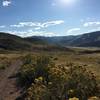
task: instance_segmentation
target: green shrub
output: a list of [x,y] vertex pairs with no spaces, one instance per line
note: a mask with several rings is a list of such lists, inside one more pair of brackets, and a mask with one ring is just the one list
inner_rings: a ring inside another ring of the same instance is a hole
[[18,82],[23,86],[27,86],[31,84],[33,81],[34,83],[35,78],[41,77],[41,75],[44,79],[45,82],[45,79],[47,83],[48,79],[48,76],[49,72],[48,74],[50,60],[49,57],[45,57],[41,56],[43,57],[38,57],[35,62],[34,60],[33,62],[34,58],[33,60],[32,57],[28,55],[29,56],[25,56],[23,65],[22,66],[20,70],[18,76],[19,74]]
[[25,87],[29,86],[30,86],[30,84],[34,81],[32,80],[36,78],[35,77],[34,73],[35,75],[34,66],[33,64],[26,64],[28,65],[23,65],[20,70],[18,74],[19,78],[18,76],[18,83],[22,86],[27,86]]
[[0,64],[0,70],[1,70],[5,69],[5,65],[4,64]]
[[48,82],[49,80],[48,79],[49,73],[49,69],[51,65],[50,66],[51,62],[51,61],[49,57],[47,57],[41,56],[43,57],[39,57],[36,62],[35,71],[35,77],[37,78],[42,76],[44,79],[44,81]]
[[27,92],[25,100],[50,100],[50,97],[48,89],[44,84],[43,81],[43,77],[38,77],[40,78],[35,79],[35,83],[32,84],[30,88],[27,89]]

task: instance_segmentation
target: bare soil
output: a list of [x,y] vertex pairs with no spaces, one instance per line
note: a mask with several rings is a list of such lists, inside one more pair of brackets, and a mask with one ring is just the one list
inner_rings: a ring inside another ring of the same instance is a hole
[[18,97],[20,94],[20,90],[17,86],[16,81],[16,77],[14,77],[14,74],[15,76],[18,71],[22,63],[21,61],[17,60],[18,61],[14,61],[11,65],[12,66],[10,66],[4,70],[5,71],[0,72],[0,100],[15,100],[17,96]]

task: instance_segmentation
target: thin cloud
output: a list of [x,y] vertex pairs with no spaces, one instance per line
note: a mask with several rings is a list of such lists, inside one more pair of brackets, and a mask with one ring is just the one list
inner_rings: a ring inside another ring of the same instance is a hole
[[38,30],[42,28],[46,28],[50,26],[55,26],[56,25],[63,24],[65,22],[62,20],[58,20],[54,21],[50,21],[42,23],[40,22],[20,22],[19,24],[15,25],[10,25],[10,27],[20,28],[25,27],[33,27],[37,30]]
[[7,0],[4,0],[2,3],[3,8],[4,7],[8,7],[7,6],[11,5],[11,1]]
[[98,26],[99,25],[100,27],[100,22],[98,20],[97,22],[95,21],[93,22],[86,22],[82,25],[85,27],[89,27]]
[[0,28],[4,28],[7,27],[3,25],[1,26],[0,27]]
[[81,30],[80,29],[80,28],[71,28],[73,29],[69,29],[67,32],[67,34],[72,35],[73,34],[74,36],[73,32],[74,33]]
[[37,30],[40,30],[42,28],[39,27],[37,27],[33,29]]
[[53,21],[47,22],[42,24],[43,27],[47,27],[57,25],[64,23],[64,21],[62,20],[56,20],[58,21]]
[[57,34],[53,32],[39,31],[28,30],[26,31],[5,31],[8,33],[19,36],[23,37],[36,36],[45,36],[49,37],[53,36],[57,36]]

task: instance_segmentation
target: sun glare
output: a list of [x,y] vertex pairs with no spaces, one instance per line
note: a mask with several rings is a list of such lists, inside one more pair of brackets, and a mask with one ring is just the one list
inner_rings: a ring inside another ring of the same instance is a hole
[[74,2],[76,0],[58,0],[59,4],[59,5],[66,6],[71,6]]
[[60,2],[65,4],[66,3],[70,3],[72,1],[70,0],[60,0]]

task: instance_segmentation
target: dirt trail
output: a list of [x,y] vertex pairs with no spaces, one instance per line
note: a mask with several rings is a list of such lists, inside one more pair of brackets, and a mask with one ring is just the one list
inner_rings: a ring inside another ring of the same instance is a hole
[[11,65],[11,66],[4,70],[4,72],[0,72],[0,100],[15,100],[17,96],[18,97],[20,94],[20,90],[17,88],[16,83],[16,77],[13,77],[14,74],[16,74],[22,63],[21,61],[17,60],[18,61],[14,61]]

